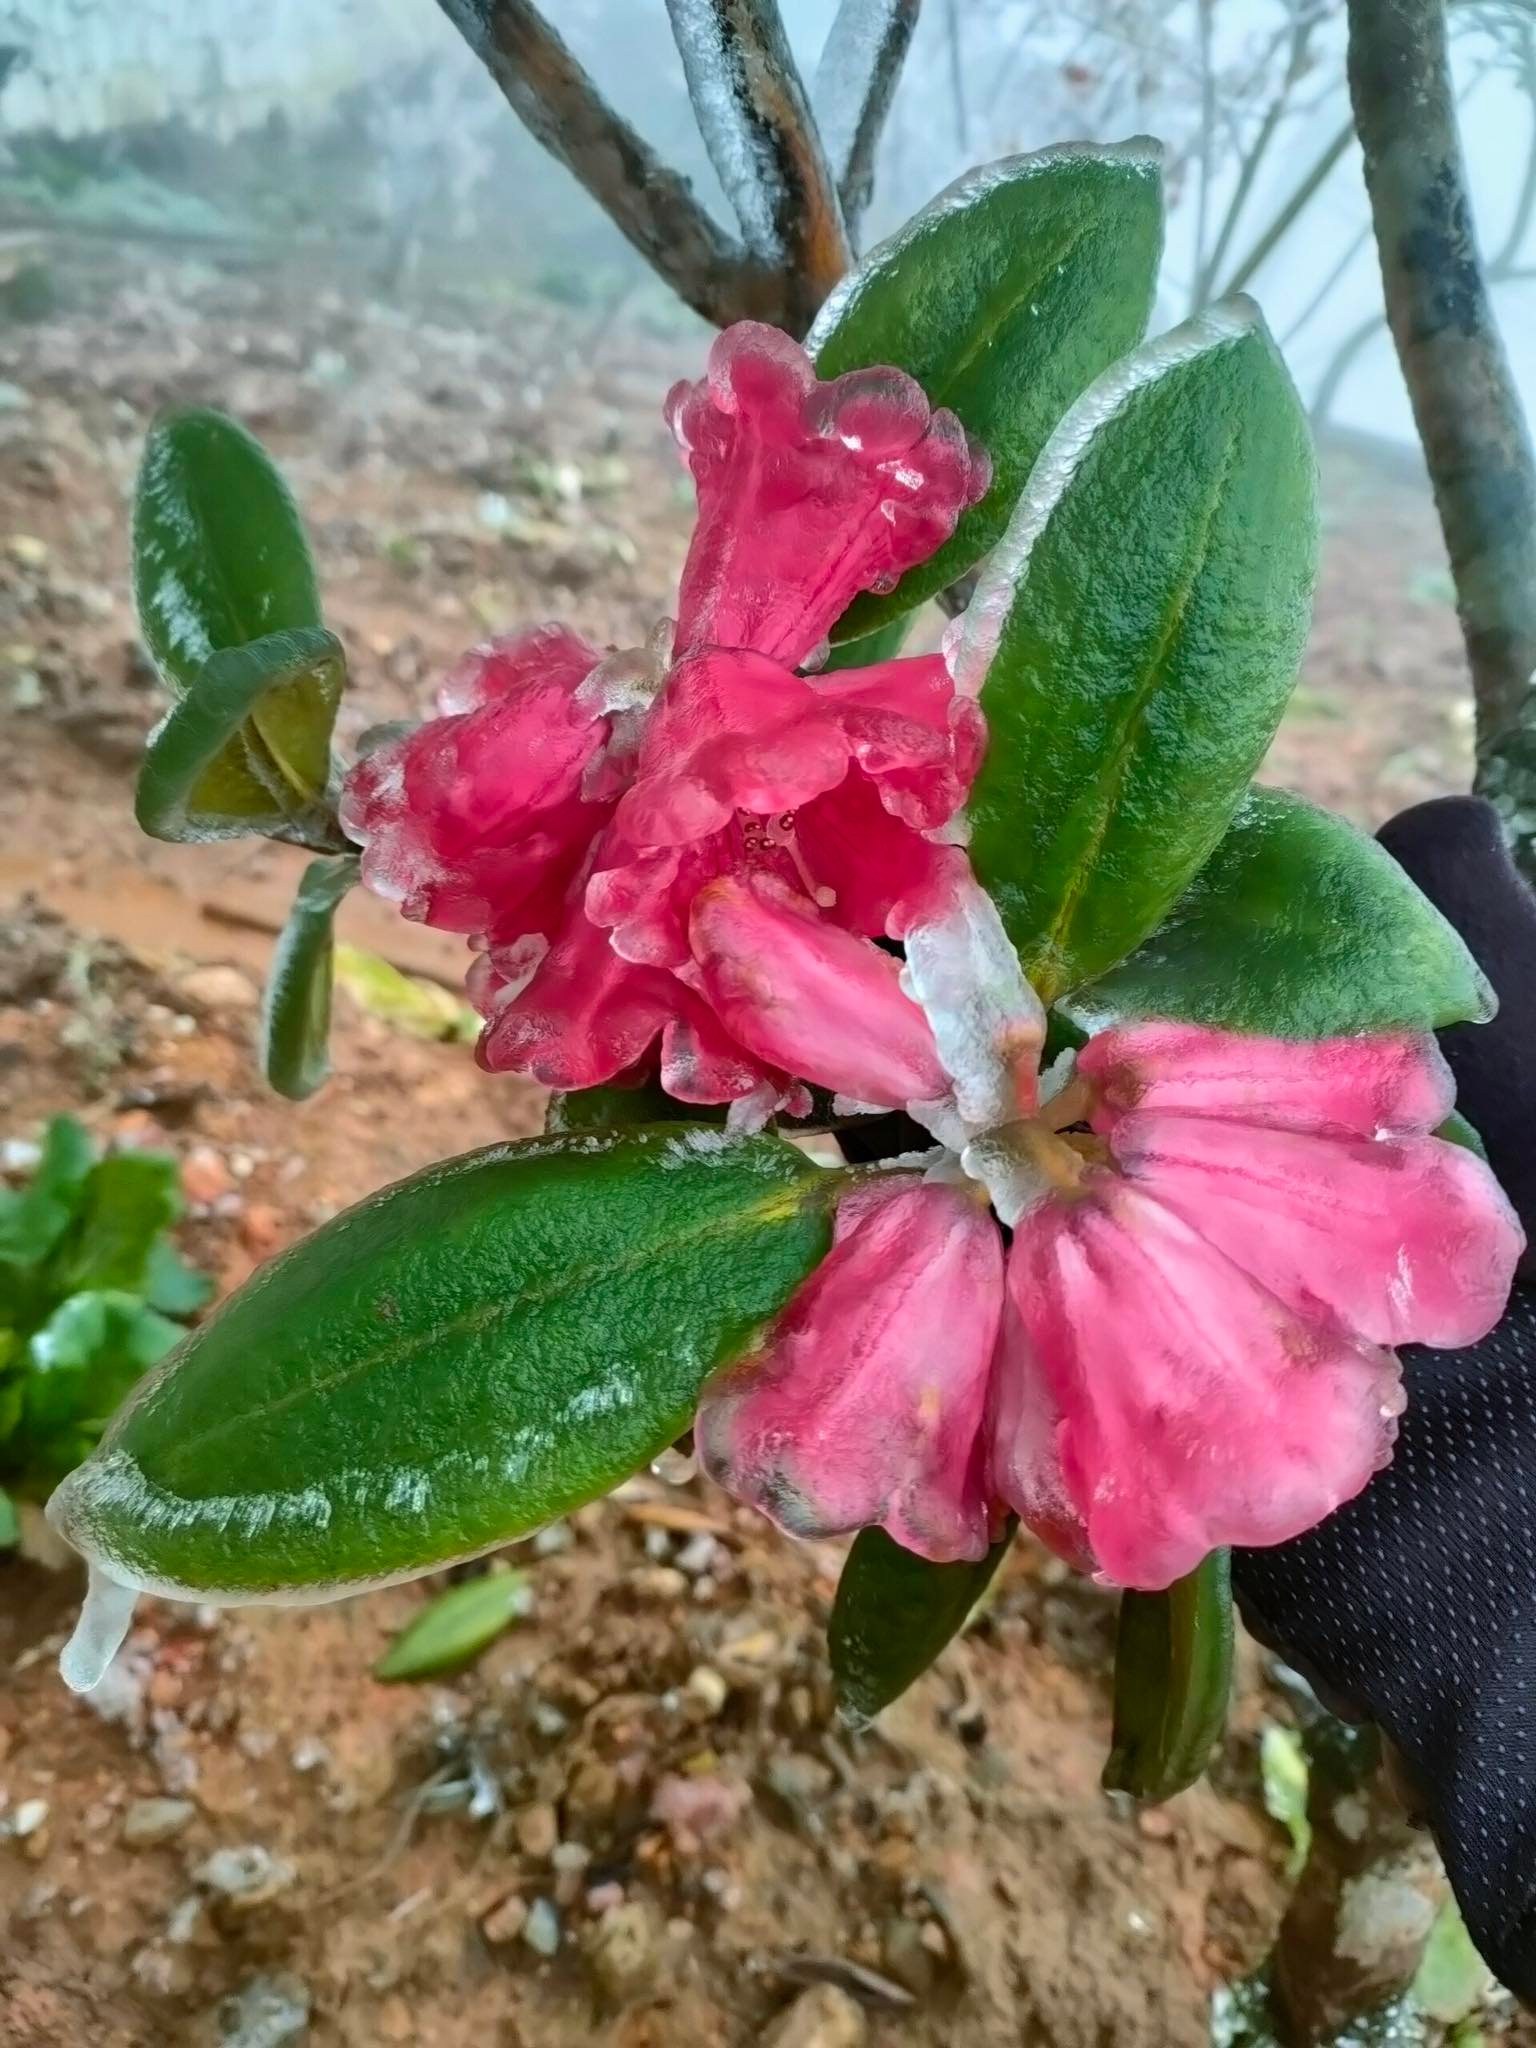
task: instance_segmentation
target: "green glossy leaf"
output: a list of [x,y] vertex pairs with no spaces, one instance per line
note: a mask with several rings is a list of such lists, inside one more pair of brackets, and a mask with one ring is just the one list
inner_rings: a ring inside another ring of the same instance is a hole
[[233,1596],[346,1588],[414,1574],[511,1540],[602,1493],[646,1463],[690,1425],[704,1380],[744,1352],[825,1252],[837,1178],[772,1136],[726,1141],[718,1130],[666,1127],[499,1145],[428,1170],[373,1196],[272,1261],[204,1323],[120,1416],[99,1453],[63,1486],[51,1510],[65,1534],[120,1581]]
[[[657,1082],[647,1082],[635,1087],[604,1086],[551,1094],[546,1116],[546,1131],[551,1134],[626,1127],[665,1122],[698,1123],[711,1120],[711,1112],[668,1095]],[[723,1122],[724,1111],[717,1112]]]
[[360,875],[359,855],[317,859],[307,866],[273,956],[264,995],[262,1019],[262,1066],[271,1087],[291,1100],[304,1100],[318,1089],[330,1072],[328,1045],[334,977],[334,917],[336,909]]
[[1103,1775],[1104,1787],[1153,1801],[1165,1800],[1189,1786],[1203,1773],[1225,1723],[1232,1678],[1233,1626],[1228,1552],[1218,1551],[1164,1592],[1126,1591],[1122,1596],[1117,1639],[1112,1750]]
[[[197,688],[211,656],[294,629],[317,628],[322,623],[315,574],[300,515],[283,479],[259,443],[234,420],[208,408],[170,412],[155,423],[147,437],[136,488],[133,524],[134,586],[143,636],[168,687],[180,695]],[[289,792],[307,806],[326,788],[334,702],[323,678],[254,706],[249,726],[229,736],[207,768],[202,793],[212,814],[225,817],[264,817],[275,793]]]
[[982,1561],[936,1565],[903,1548],[878,1527],[862,1530],[851,1547],[841,1576],[829,1626],[829,1650],[838,1704],[849,1721],[866,1724],[921,1676],[962,1628],[991,1583],[1012,1541],[1013,1525]]
[[43,1137],[40,1159],[25,1187],[19,1190],[0,1189],[0,1263],[18,1266],[40,1265],[66,1231],[90,1172],[94,1151],[88,1132],[72,1117],[61,1113],[50,1120]]
[[968,173],[869,255],[829,297],[807,343],[823,378],[870,365],[896,365],[915,377],[933,405],[951,408],[992,458],[992,483],[981,503],[964,514],[949,542],[906,575],[893,593],[858,598],[834,630],[834,639],[858,638],[945,587],[977,562],[1001,535],[1032,466],[1065,410],[1087,385],[1140,339],[1151,311],[1162,244],[1161,150],[1147,137],[1111,146],[1074,143],[1000,161]]
[[374,1666],[373,1677],[383,1682],[415,1682],[459,1671],[472,1662],[518,1620],[531,1612],[533,1597],[531,1581],[525,1572],[506,1570],[486,1574],[453,1587],[427,1604]]
[[1172,1017],[1225,1028],[1298,1038],[1400,1030],[1431,1031],[1458,1021],[1486,1021],[1496,1009],[1493,992],[1458,933],[1381,845],[1342,819],[1285,792],[1253,788],[1243,800],[1225,836],[1163,924],[1128,957],[1065,1003],[1070,1015],[1094,1030],[1131,1017]]
[[7,1492],[0,1488],[0,1549],[13,1548],[20,1539],[20,1525],[16,1506]]
[[1006,536],[984,569],[955,657],[962,685],[980,690],[991,739],[970,803],[972,864],[995,899],[1031,980],[1046,1001],[1103,974],[1157,927],[1217,847],[1280,720],[1305,638],[1316,557],[1315,465],[1304,416],[1279,354],[1250,302],[1227,302],[1132,355],[1083,395],[1041,457]]
[[81,1187],[75,1217],[50,1262],[48,1277],[58,1294],[72,1294],[82,1290],[113,1290],[139,1294],[145,1289],[156,1240],[183,1212],[178,1163],[169,1155],[143,1151],[124,1151],[107,1155],[91,1167]]
[[62,1303],[28,1342],[21,1420],[5,1452],[6,1475],[25,1493],[43,1495],[92,1451],[114,1410],[150,1367],[164,1357],[184,1333],[180,1326],[157,1314],[132,1294],[111,1290],[90,1290],[74,1294]]
[[1461,1113],[1453,1110],[1433,1134],[1438,1138],[1472,1152],[1486,1164],[1488,1163],[1486,1148],[1479,1132]]
[[[136,788],[135,810],[139,826],[150,836],[172,841],[204,841],[259,834],[325,850],[344,850],[348,845],[332,815],[327,794],[329,725],[344,682],[345,664],[339,640],[321,627],[308,627],[279,633],[211,655],[188,692],[178,699],[149,737]],[[301,725],[316,705],[324,708],[325,747],[305,762],[303,780],[281,774],[255,750],[247,749],[249,773],[231,774],[231,746],[244,745],[249,722],[259,714],[269,727]]]
[[169,1317],[180,1317],[192,1314],[206,1304],[215,1289],[212,1279],[184,1260],[168,1240],[162,1238],[151,1249],[143,1286],[144,1298],[150,1307]]
[[898,656],[917,615],[914,610],[905,610],[874,631],[859,638],[842,640],[832,646],[818,674],[829,674],[848,669],[868,667],[894,659]]

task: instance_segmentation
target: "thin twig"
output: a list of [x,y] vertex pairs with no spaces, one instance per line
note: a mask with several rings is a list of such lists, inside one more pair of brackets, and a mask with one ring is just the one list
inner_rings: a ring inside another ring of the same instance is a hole
[[608,104],[557,33],[527,0],[439,0],[439,5],[489,71],[505,98],[538,142],[574,174],[656,272],[696,311],[721,326],[746,315],[776,317],[778,284],[708,217],[689,187]]
[[1223,288],[1223,295],[1242,290],[1247,285],[1312,201],[1355,138],[1353,122],[1346,122],[1327,145],[1238,266]]
[[837,188],[850,240],[857,237],[858,225],[873,193],[875,155],[919,14],[920,0],[841,0],[818,63],[813,93],[816,115]]
[[1258,175],[1279,130],[1294,91],[1305,71],[1311,32],[1318,17],[1309,11],[1296,13],[1285,71],[1264,113],[1251,147],[1244,153],[1234,188],[1208,259],[1197,266],[1196,311],[1208,303]]
[[1216,112],[1217,104],[1213,44],[1214,0],[1197,0],[1197,39],[1201,94],[1201,112],[1198,158],[1197,214],[1194,262],[1195,284],[1193,310],[1200,311],[1207,282],[1208,263],[1207,254],[1212,182],[1214,170]]
[[969,153],[969,126],[961,52],[957,0],[946,0],[946,26],[952,103],[955,127],[955,138],[962,158]]
[[1536,731],[1530,726],[1536,653],[1536,461],[1480,262],[1456,118],[1441,0],[1349,0],[1349,78],[1380,258],[1388,317],[1422,441],[1451,565],[1473,683],[1481,787],[1495,799],[1510,824],[1523,821],[1516,849],[1528,867],[1536,866]]
[[775,0],[666,0],[701,134],[739,221],[750,256],[782,279],[783,325],[801,335],[851,260],[838,197]]

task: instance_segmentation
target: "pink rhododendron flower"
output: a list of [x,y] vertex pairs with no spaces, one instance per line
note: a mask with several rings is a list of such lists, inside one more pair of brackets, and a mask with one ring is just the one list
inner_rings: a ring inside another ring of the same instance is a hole
[[[1274,1544],[1302,1532],[1352,1496],[1389,1457],[1403,1392],[1391,1344],[1467,1345],[1501,1315],[1524,1238],[1492,1174],[1474,1154],[1430,1135],[1451,1110],[1450,1074],[1431,1039],[1399,1035],[1301,1044],[1168,1023],[1107,1030],[1080,1050],[1069,1077],[1033,1075],[1040,1019],[985,897],[972,884],[935,924],[909,927],[907,982],[923,995],[952,1080],[953,1153],[927,1177],[888,1171],[843,1201],[833,1253],[796,1297],[758,1355],[706,1392],[697,1437],[712,1475],[796,1534],[827,1535],[874,1524],[934,1561],[981,1557],[1010,1507],[1069,1560],[1127,1586],[1162,1588],[1221,1546]],[[984,1191],[1013,1236],[1010,1248],[980,1202]],[[966,1103],[987,1107],[966,1126]]]
[[[440,717],[369,756],[348,779],[342,819],[364,849],[363,878],[410,917],[470,936],[481,950],[469,987],[486,1020],[480,1059],[568,1090],[596,1085],[658,1062],[664,1087],[685,1101],[798,1101],[819,1071],[811,1037],[791,1016],[796,992],[847,990],[814,1038],[842,1037],[866,1100],[897,1106],[914,1076],[943,1085],[924,1019],[897,986],[898,965],[871,942],[892,932],[897,902],[955,870],[957,854],[931,837],[954,816],[978,767],[984,734],[975,701],[957,693],[941,656],[917,656],[819,677],[799,675],[855,594],[886,587],[948,539],[962,510],[985,492],[989,466],[950,413],[933,410],[909,376],[878,368],[820,383],[802,349],[774,329],[743,323],[715,341],[706,378],[673,391],[666,413],[696,483],[700,513],[681,582],[675,635],[607,658],[563,627],[547,626],[472,654],[440,694]],[[774,935],[775,980],[721,969],[713,935],[729,920]]]

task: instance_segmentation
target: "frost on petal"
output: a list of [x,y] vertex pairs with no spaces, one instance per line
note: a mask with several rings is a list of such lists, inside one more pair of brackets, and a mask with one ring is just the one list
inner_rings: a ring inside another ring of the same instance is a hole
[[500,636],[469,651],[452,670],[437,691],[437,708],[442,715],[466,713],[497,701],[521,698],[548,688],[571,696],[602,660],[602,654],[575,631],[557,622],[549,622],[516,634]]
[[974,701],[958,696],[942,655],[906,657],[810,680],[816,698],[835,710],[856,762],[874,781],[884,806],[917,830],[931,830],[946,824],[960,808],[977,773],[985,746],[985,721]]
[[761,876],[711,882],[694,901],[690,927],[695,966],[689,976],[734,1039],[766,1063],[837,1093],[891,1109],[944,1094],[948,1085],[923,1013],[899,988],[899,962],[870,942],[828,923],[809,902],[770,878]]
[[593,651],[562,628],[550,628],[476,651],[443,695],[475,707],[429,721],[410,734],[375,750],[354,767],[342,791],[341,820],[349,835],[363,847],[362,878],[374,892],[399,903],[404,916],[445,929],[512,939],[524,931],[549,931],[567,884],[606,812],[582,799],[583,776],[604,745],[607,727],[579,703],[575,690]]
[[894,921],[907,951],[904,986],[923,1009],[935,1037],[942,1065],[953,1083],[958,1113],[967,1122],[985,1130],[1029,1115],[1035,1108],[1038,1064],[1047,1026],[1043,1006],[1027,981],[990,896],[974,881],[962,857],[955,855],[937,885],[899,907]]
[[666,414],[696,483],[700,513],[680,586],[678,646],[684,651],[708,645],[754,649],[792,666],[804,661],[859,591],[889,586],[948,539],[962,510],[985,493],[991,468],[951,413],[932,411],[918,384],[895,369],[867,369],[819,383],[803,348],[772,327],[742,322],[716,338],[704,380],[675,387]]
[[822,1537],[878,1524],[908,1549],[938,1562],[982,1558],[990,1538],[982,1421],[1003,1293],[1001,1238],[987,1212],[963,1188],[904,1180],[857,1190],[839,1208],[833,1249],[792,1301],[761,1352],[706,1390],[695,1434],[705,1467],[719,1483],[798,1536]]
[[[562,1091],[603,1085],[641,1060],[666,1023],[674,1007],[672,978],[662,970],[635,966],[614,955],[606,936],[577,909],[569,912],[557,938],[525,984],[491,994],[487,1023],[479,1044],[479,1062],[490,1071],[516,1071]],[[485,957],[492,975],[501,972],[502,963],[495,948]]]
[[803,863],[805,883],[820,889],[830,917],[845,928],[871,936],[889,935],[896,904],[935,887],[957,858],[953,849],[939,846],[897,818],[883,802],[880,785],[856,766],[836,788],[804,805],[796,812],[793,831]]
[[1524,1240],[1520,1226],[1491,1172],[1472,1152],[1430,1137],[1371,1139],[1239,1126],[1205,1117],[1138,1113],[1119,1119],[1113,1147],[1120,1168],[1266,1287],[1303,1313],[1332,1312],[1346,1328],[1375,1343],[1462,1347],[1488,1334],[1503,1312]]
[[1406,1034],[1300,1041],[1272,1039],[1164,1021],[1111,1030],[1095,1036],[1078,1056],[1078,1073],[1099,1085],[1102,1101],[1093,1128],[1112,1133],[1116,1117],[1132,1110],[1211,1116],[1301,1131],[1341,1131],[1369,1137],[1380,1131],[1425,1132],[1438,1126],[1450,1112],[1455,1092],[1448,1067],[1431,1037]]
[[[1101,1570],[1116,1583],[1150,1589],[1166,1586],[1218,1546],[1274,1544],[1305,1531],[1360,1490],[1389,1455],[1403,1395],[1393,1354],[1348,1337],[1333,1318],[1299,1315],[1170,1211],[1129,1183],[1102,1173],[1084,1199],[1044,1201],[1019,1223],[1010,1255],[1007,1281],[1028,1345],[1060,1418],[1057,1439],[1065,1492]],[[1004,1459],[997,1472],[1006,1494],[1010,1468]]]

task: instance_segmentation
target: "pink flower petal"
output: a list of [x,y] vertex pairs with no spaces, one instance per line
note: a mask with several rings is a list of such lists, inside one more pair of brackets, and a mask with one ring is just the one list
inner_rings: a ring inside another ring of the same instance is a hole
[[944,658],[936,654],[899,659],[810,679],[818,700],[836,713],[858,765],[875,780],[884,806],[917,830],[930,830],[947,823],[961,806],[980,765],[986,738],[984,718],[974,701],[958,695]]
[[671,845],[700,838],[726,826],[738,811],[768,816],[791,809],[839,783],[847,771],[851,745],[833,712],[821,704],[807,683],[776,662],[749,652],[713,650],[681,661],[672,672],[646,730],[634,784],[621,800],[615,820],[626,837],[640,845]]
[[803,805],[795,815],[794,832],[809,883],[831,894],[826,914],[844,928],[873,937],[890,933],[892,911],[898,902],[927,892],[957,865],[964,867],[964,857],[956,848],[937,845],[894,816],[882,801],[881,785],[855,767],[837,787]]
[[1301,1131],[1340,1131],[1369,1137],[1380,1131],[1425,1132],[1436,1128],[1450,1112],[1455,1094],[1449,1070],[1431,1037],[1403,1034],[1307,1041],[1270,1039],[1176,1023],[1152,1023],[1107,1031],[1094,1037],[1078,1056],[1077,1071],[1100,1085],[1103,1100],[1093,1119],[1094,1129],[1112,1133],[1117,1116],[1132,1111],[1156,1111],[1223,1118]]
[[983,1207],[963,1188],[903,1180],[858,1191],[840,1204],[833,1249],[795,1298],[759,1354],[705,1392],[695,1434],[705,1467],[719,1483],[795,1535],[817,1538],[878,1524],[908,1549],[938,1562],[984,1556],[990,1537],[981,1427],[1003,1292],[1001,1236]]
[[932,411],[917,383],[896,369],[872,369],[819,383],[802,348],[774,328],[742,322],[716,338],[705,379],[673,389],[666,413],[697,485],[700,514],[680,586],[678,647],[686,652],[706,645],[752,649],[793,666],[807,658],[858,591],[892,585],[904,570],[927,557],[950,536],[961,511],[985,493],[991,469],[952,414]]
[[513,938],[526,931],[550,931],[552,916],[605,811],[582,800],[583,775],[604,744],[607,727],[575,694],[597,654],[564,628],[547,627],[476,650],[444,687],[444,700],[475,707],[427,722],[410,735],[378,748],[355,766],[342,790],[341,819],[350,836],[363,846],[362,878],[377,893],[400,903],[404,915],[443,929]]
[[944,1095],[948,1084],[923,1013],[900,990],[898,961],[869,942],[827,923],[807,901],[766,877],[723,878],[708,885],[694,901],[690,925],[695,967],[691,978],[733,1038],[767,1064],[866,1103],[895,1107]]
[[[1083,1199],[1046,1199],[1018,1223],[1007,1281],[1034,1363],[1060,1416],[1057,1437],[1065,1493],[1102,1571],[1116,1583],[1158,1589],[1191,1569],[1214,1547],[1276,1543],[1303,1532],[1356,1493],[1388,1458],[1402,1395],[1394,1356],[1344,1335],[1332,1317],[1304,1318],[1262,1287],[1176,1215],[1129,1183],[1100,1172]],[[993,1462],[1006,1495],[1015,1469],[1035,1470],[1037,1454],[1000,1441]],[[1026,1513],[1033,1501],[1026,1488],[1015,1503]]]
[[1069,1496],[1061,1459],[1062,1416],[1050,1383],[1037,1364],[1009,1287],[1005,1296],[989,1394],[986,1428],[991,1451],[990,1490],[1012,1506],[1027,1526],[1051,1551],[1078,1570],[1089,1574],[1097,1569],[1082,1519]]
[[1518,1221],[1489,1169],[1469,1151],[1429,1137],[1370,1139],[1311,1135],[1194,1116],[1134,1113],[1118,1119],[1114,1155],[1122,1169],[1267,1288],[1304,1314],[1331,1311],[1346,1328],[1373,1342],[1392,1345],[1411,1341],[1451,1348],[1472,1344],[1494,1327],[1504,1309],[1524,1239]]

